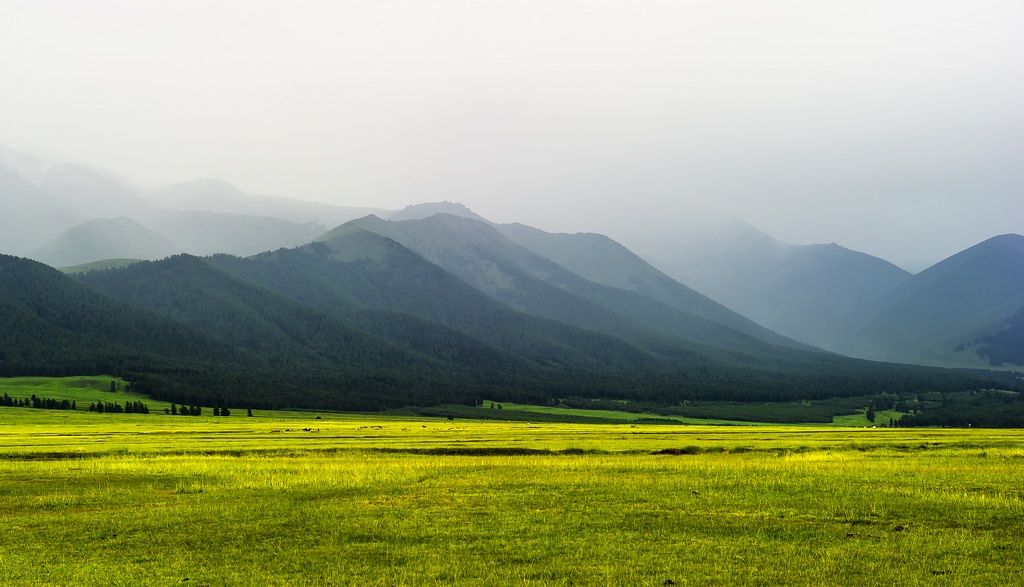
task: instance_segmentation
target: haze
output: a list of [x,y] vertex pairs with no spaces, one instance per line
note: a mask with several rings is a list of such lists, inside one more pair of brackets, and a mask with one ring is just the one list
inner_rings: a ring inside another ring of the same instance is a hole
[[730,210],[780,240],[791,243],[836,242],[916,270],[996,234],[1024,230],[1024,2],[1001,2],[677,2],[291,2],[258,1],[146,3],[127,1],[4,0],[0,28],[0,79],[3,85],[0,142],[14,149],[54,152],[113,169],[148,187],[200,177],[220,177],[250,193],[273,194],[345,205],[390,208],[443,199],[460,201],[494,222],[525,222],[548,231],[602,231],[629,244],[642,234],[669,230],[708,210]]

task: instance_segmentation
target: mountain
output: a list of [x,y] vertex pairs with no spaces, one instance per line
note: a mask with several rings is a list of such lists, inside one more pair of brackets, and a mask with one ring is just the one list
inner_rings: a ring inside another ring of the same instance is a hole
[[781,243],[735,218],[684,231],[674,237],[675,246],[649,247],[646,255],[658,266],[724,304],[778,332],[824,349],[866,359],[944,366],[983,367],[1002,363],[1024,365],[1014,347],[1019,327],[1018,312],[1024,305],[1024,268],[1019,235],[1002,235],[970,248],[914,276],[885,261],[832,244],[792,245]]
[[88,289],[56,270],[32,260],[0,254],[0,376],[28,375],[113,374],[139,379],[158,378],[170,372],[175,372],[183,386],[196,383],[203,367],[213,361],[236,361],[239,357],[234,349],[169,320],[116,301]]
[[981,366],[979,354],[1006,357],[1012,354],[1011,342],[1024,304],[1024,236],[1009,234],[991,238],[949,258],[912,277],[868,304],[857,322],[851,326],[839,350],[853,355],[927,364]]
[[[247,255],[274,248],[295,246],[307,242],[324,231],[324,227],[315,223],[299,224],[276,218],[191,210],[164,210],[151,204],[119,183],[85,166],[68,164],[58,164],[45,174],[41,186],[47,192],[69,207],[79,210],[81,215],[90,214],[92,218],[104,218],[114,216],[128,216],[147,229],[159,235],[174,245],[175,251],[199,255],[222,253]],[[118,257],[148,258],[143,252],[123,251]],[[52,248],[48,252],[52,255],[69,255],[73,252],[59,252]]]
[[[400,211],[351,219],[373,208],[348,208],[245,193],[218,179],[196,180],[145,193],[114,173],[90,165],[0,149],[0,253],[26,254],[56,265],[95,268],[98,261],[113,258],[112,267],[134,259],[156,259],[177,253],[249,256],[268,251],[320,251],[313,239],[330,250],[333,261],[342,262],[350,255],[361,263],[398,245],[458,281],[459,300],[469,300],[467,286],[511,312],[498,321],[506,328],[529,315],[531,322],[501,342],[452,313],[454,297],[422,303],[381,289],[390,277],[362,275],[362,286],[395,304],[374,302],[361,293],[291,272],[292,278],[316,281],[323,306],[355,308],[344,319],[376,336],[390,337],[439,360],[436,347],[415,341],[416,331],[438,340],[465,337],[523,360],[539,360],[541,346],[576,368],[600,373],[598,355],[650,360],[724,361],[736,366],[806,360],[798,352],[814,347],[864,358],[949,366],[1023,365],[1019,349],[1024,327],[1016,234],[997,237],[914,276],[886,261],[833,244],[797,245],[783,244],[737,219],[685,226],[669,234],[654,235],[638,248],[650,264],[612,239],[596,234],[553,235],[524,225],[493,225],[459,203],[439,202],[410,206]],[[577,348],[565,341],[580,338],[580,332],[603,336]],[[276,292],[297,301],[302,295],[283,283]],[[390,239],[383,244],[357,232],[369,232]],[[282,252],[274,258],[297,258],[298,253]],[[325,235],[326,226],[345,223]],[[409,269],[408,258],[396,266]],[[527,341],[515,348],[511,340]]]
[[163,211],[159,214],[140,222],[175,243],[179,251],[195,255],[208,255],[216,253],[247,255],[283,247],[293,247],[308,242],[324,231],[324,227],[315,223],[299,224],[276,218],[198,211]]
[[619,243],[606,236],[592,233],[554,234],[521,224],[493,225],[505,237],[539,255],[553,261],[583,278],[598,284],[637,293],[680,310],[718,323],[768,342],[786,346],[796,346],[792,340],[776,334],[669,277]]
[[323,240],[355,226],[392,238],[485,293],[523,312],[556,320],[589,330],[617,337],[650,349],[667,344],[662,334],[677,341],[687,341],[743,352],[776,352],[776,348],[756,335],[772,339],[781,338],[750,323],[751,332],[742,332],[719,323],[673,307],[635,292],[606,286],[585,279],[558,264],[511,241],[486,222],[444,214],[437,214],[420,220],[390,221],[369,217],[344,225],[319,238]]
[[55,198],[42,190],[23,175],[17,166],[27,164],[10,152],[0,151],[0,210],[4,210],[0,217],[0,252],[15,254],[26,254],[75,224],[84,220],[77,211],[69,209]]
[[48,166],[40,179],[39,188],[56,199],[61,205],[78,212],[80,216],[90,219],[97,218],[130,217],[138,220],[145,219],[158,213],[158,209],[144,200],[122,183],[88,166],[76,163],[60,162]]
[[646,341],[660,340],[661,348],[646,348],[616,337],[516,311],[473,288],[394,241],[353,226],[328,241],[265,253],[247,260],[223,255],[210,259],[182,256],[75,275],[79,282],[36,261],[0,256],[0,375],[118,374],[129,379],[138,390],[169,401],[207,405],[371,409],[452,402],[475,403],[485,396],[516,401],[549,401],[561,397],[636,399],[672,405],[686,399],[788,400],[863,394],[871,390],[898,393],[987,385],[976,377],[939,370],[883,365],[790,349],[773,358],[764,352],[756,357],[651,335]]
[[838,350],[843,340],[847,323],[857,320],[865,303],[884,294],[910,278],[909,273],[884,260],[844,248],[834,243],[815,245],[792,245],[779,242],[737,218],[713,219],[706,225],[668,236],[657,246],[649,245],[645,255],[660,269],[735,311],[774,331],[802,342],[829,350]]
[[220,179],[207,178],[181,182],[155,190],[145,195],[149,200],[160,207],[171,210],[191,210],[277,218],[299,224],[313,223],[323,226],[336,226],[342,223],[371,214],[388,215],[388,211],[366,207],[344,207],[277,196],[255,195],[249,194]]
[[614,365],[626,365],[631,375],[639,368],[653,368],[657,363],[656,358],[618,339],[581,329],[556,321],[520,313],[475,289],[453,275],[392,240],[372,232],[350,226],[345,230],[336,232],[323,240],[298,249],[280,250],[242,259],[219,255],[210,259],[211,263],[239,277],[336,316],[352,320],[375,333],[388,336],[414,331],[427,332],[440,327],[458,332],[491,347],[522,357],[522,369],[531,364],[539,366],[549,375],[570,374],[581,380],[591,379],[595,373],[604,375],[608,380],[590,382],[597,390],[628,383]]
[[[194,210],[165,210],[143,199],[132,187],[112,173],[99,170],[85,164],[60,161],[48,161],[15,151],[0,148],[0,200],[4,213],[0,221],[0,251],[30,255],[59,264],[81,263],[102,260],[104,255],[134,258],[153,258],[176,252],[185,252],[203,255],[221,252],[244,255],[306,243],[325,230],[325,225],[312,222],[297,223],[279,218]],[[125,235],[103,234],[104,229],[128,228]],[[129,226],[125,218],[137,224]]]
[[[342,409],[373,409],[452,402],[463,403],[492,388],[496,375],[486,369],[498,363],[495,350],[475,349],[479,354],[461,353],[465,348],[443,348],[442,359],[372,334],[343,319],[323,313],[236,278],[195,257],[182,255],[155,262],[142,262],[120,269],[77,274],[77,279],[94,290],[127,303],[138,310],[151,313],[232,349],[238,355],[207,367],[208,381],[202,389],[189,389],[190,397],[236,405],[280,405]],[[158,398],[181,397],[180,382],[171,380],[151,390]],[[159,327],[149,337],[160,336]]]
[[426,203],[411,205],[399,211],[385,215],[375,214],[376,216],[394,221],[417,220],[427,218],[436,214],[445,214],[482,221],[486,220],[462,204],[453,202],[444,201],[438,202]]
[[159,259],[179,252],[179,247],[159,234],[126,217],[120,217],[111,219],[96,219],[88,221],[67,230],[31,253],[31,257],[55,267],[63,267],[82,264],[101,260],[121,258]]
[[[725,350],[661,335],[636,324],[623,328],[628,338],[621,338],[543,317],[519,312],[473,287],[391,239],[365,229],[353,222],[338,228],[311,245],[269,252],[245,259],[220,255],[207,261],[243,280],[263,286],[294,300],[348,320],[373,333],[405,344],[422,345],[422,341],[450,340],[449,328],[491,347],[523,358],[517,373],[516,385],[497,392],[496,398],[533,397],[532,401],[547,401],[554,397],[626,397],[673,403],[681,398],[781,400],[827,394],[859,394],[871,389],[902,393],[919,385],[944,387],[963,376],[937,370],[863,362],[829,354],[765,345],[750,353]],[[488,372],[500,372],[501,367],[487,366]]]

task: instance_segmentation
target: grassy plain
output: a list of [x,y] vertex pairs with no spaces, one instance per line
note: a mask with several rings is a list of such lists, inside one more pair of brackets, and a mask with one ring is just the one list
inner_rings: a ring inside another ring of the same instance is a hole
[[261,414],[248,419],[240,409],[229,418],[90,413],[0,407],[0,585],[1012,585],[1024,582],[1024,436],[1016,430],[968,430],[508,423],[327,414]]

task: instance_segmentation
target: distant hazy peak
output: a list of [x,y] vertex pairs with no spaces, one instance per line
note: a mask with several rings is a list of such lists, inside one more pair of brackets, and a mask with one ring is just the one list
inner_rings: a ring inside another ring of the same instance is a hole
[[47,153],[29,153],[13,150],[0,145],[0,165],[4,165],[34,185],[39,186],[52,174],[73,173],[85,170],[111,181],[128,190],[135,190],[134,184],[118,173],[83,161]]
[[20,177],[35,185],[39,185],[48,163],[41,158],[30,154],[12,150],[0,145],[0,165],[2,165]]
[[423,219],[438,214],[446,214],[488,222],[483,218],[462,204],[455,202],[443,201],[441,202],[426,203],[411,205],[391,215],[388,220],[400,221],[405,220],[416,220]]
[[1021,250],[1024,246],[1024,235],[1012,233],[997,235],[979,243],[976,247],[1010,247],[1014,250]]
[[991,266],[996,263],[1016,267],[1024,264],[1024,236],[1010,233],[992,237],[947,258],[926,269],[919,274],[922,280],[946,273],[955,269],[965,267],[973,271],[981,270],[983,266]]

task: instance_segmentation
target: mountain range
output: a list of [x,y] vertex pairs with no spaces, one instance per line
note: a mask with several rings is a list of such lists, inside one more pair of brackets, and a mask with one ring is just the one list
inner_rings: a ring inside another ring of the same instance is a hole
[[807,344],[834,352],[877,360],[970,368],[1024,365],[1024,347],[1013,344],[1024,304],[1024,237],[1013,234],[996,236],[914,275],[882,259],[834,244],[792,245],[779,242],[737,218],[717,219],[701,230],[671,235],[644,249],[646,256],[666,273],[772,330]]
[[350,208],[245,193],[220,180],[198,180],[142,191],[114,174],[80,163],[46,163],[27,155],[0,150],[0,201],[9,212],[0,221],[0,252],[26,255],[57,267],[78,266],[70,277],[27,259],[5,256],[0,267],[0,317],[7,333],[0,347],[0,374],[87,372],[122,373],[158,396],[173,400],[366,409],[497,399],[548,402],[567,397],[630,399],[670,404],[688,400],[787,401],[829,397],[1012,386],[1003,378],[890,363],[976,367],[1024,365],[1024,236],[997,235],[914,276],[885,261],[832,244],[803,246],[782,244],[735,218],[701,234],[682,233],[638,254],[600,233],[554,234],[521,224],[494,224],[451,201],[423,204],[396,211]]

